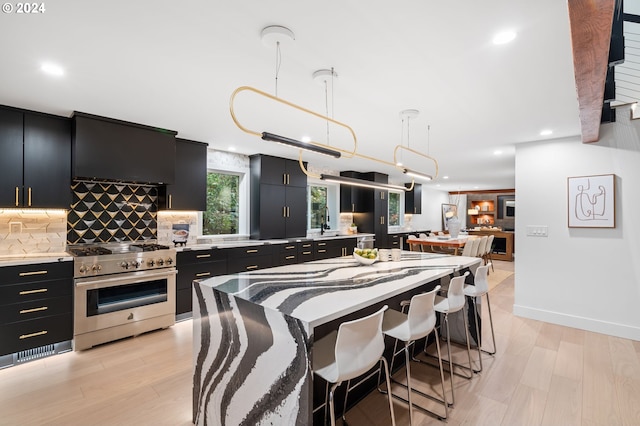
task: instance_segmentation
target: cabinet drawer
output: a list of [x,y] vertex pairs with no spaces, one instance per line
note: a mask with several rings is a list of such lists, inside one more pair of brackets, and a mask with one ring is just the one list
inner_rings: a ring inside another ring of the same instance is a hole
[[189,264],[178,267],[177,284],[177,289],[191,289],[192,282],[195,280],[199,280],[221,275],[225,275],[227,272],[227,261],[218,261],[216,262],[207,262],[195,264]]
[[33,282],[22,284],[4,285],[0,286],[0,305],[26,302],[64,296],[72,298],[73,290],[73,280],[71,278],[38,282]]
[[35,319],[38,318],[72,313],[73,309],[73,298],[70,296],[51,298],[7,305],[2,306],[0,310],[0,324],[4,324]]
[[0,268],[0,287],[6,284],[15,284],[40,281],[53,280],[64,278],[73,279],[73,262],[59,262],[57,263],[50,263],[26,265],[11,266]]
[[228,258],[230,263],[234,260],[240,257],[256,257],[266,255],[270,255],[273,253],[273,249],[271,245],[257,245],[253,246],[250,246],[233,248],[227,249]]
[[226,260],[226,256],[223,250],[217,249],[211,249],[209,250],[191,250],[179,252],[177,254],[177,265],[178,269],[182,265],[193,263],[198,263],[216,261],[222,261]]
[[228,263],[228,273],[233,273],[244,272],[271,267],[273,264],[272,256],[269,254],[267,255],[259,256],[241,257],[231,258]]
[[4,325],[0,325],[0,355],[4,355],[24,350],[64,341],[71,340],[73,336],[73,325],[72,314],[63,314],[54,316],[19,322]]

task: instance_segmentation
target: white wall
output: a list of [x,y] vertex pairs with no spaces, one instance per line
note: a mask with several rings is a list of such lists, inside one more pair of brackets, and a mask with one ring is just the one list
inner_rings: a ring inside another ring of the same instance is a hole
[[422,214],[411,215],[410,228],[413,230],[428,230],[437,231],[442,229],[442,204],[446,204],[450,202],[448,192],[431,189],[427,188],[426,185],[422,185]]
[[[631,123],[627,111],[618,111],[618,123],[601,126],[601,140],[594,144],[582,144],[578,138],[518,145],[516,149],[516,183],[517,205],[515,250],[516,254],[516,272],[514,313],[521,316],[640,341],[640,226],[640,123]],[[567,177],[597,174],[616,174],[616,228],[567,228]],[[548,238],[526,236],[526,225],[548,225]]]

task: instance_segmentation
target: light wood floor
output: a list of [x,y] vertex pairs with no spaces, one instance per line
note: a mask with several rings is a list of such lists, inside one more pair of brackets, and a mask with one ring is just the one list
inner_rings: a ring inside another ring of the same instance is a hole
[[[484,355],[484,371],[470,381],[454,376],[456,403],[450,414],[448,425],[640,425],[640,342],[632,341],[515,317],[511,313],[513,302],[513,275],[491,291],[498,352],[495,357]],[[0,370],[0,425],[190,425],[192,352],[191,321],[184,321],[168,329],[104,345],[79,353],[71,352]],[[346,415],[350,425],[388,425],[389,419],[385,396],[374,391]],[[436,370],[426,366],[412,364],[412,373],[432,392],[439,392]],[[395,402],[397,425],[408,424],[408,410],[402,402]],[[434,418],[415,410],[415,419],[419,425],[443,424]],[[496,266],[502,269],[513,269],[513,263],[497,261]],[[488,327],[487,310],[483,309],[484,325]]]

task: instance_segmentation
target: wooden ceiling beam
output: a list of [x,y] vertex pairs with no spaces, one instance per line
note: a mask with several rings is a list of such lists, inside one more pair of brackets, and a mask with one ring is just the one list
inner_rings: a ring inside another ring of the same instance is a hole
[[598,141],[601,118],[604,99],[604,91],[607,69],[615,0],[568,0],[568,7],[570,23],[575,76],[580,115],[582,142],[589,143]]

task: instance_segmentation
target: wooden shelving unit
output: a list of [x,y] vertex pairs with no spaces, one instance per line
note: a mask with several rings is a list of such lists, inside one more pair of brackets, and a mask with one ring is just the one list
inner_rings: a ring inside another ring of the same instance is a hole
[[495,222],[496,206],[496,202],[493,200],[484,199],[482,200],[471,200],[469,204],[469,209],[475,209],[478,214],[469,216],[471,225],[493,225]]

